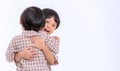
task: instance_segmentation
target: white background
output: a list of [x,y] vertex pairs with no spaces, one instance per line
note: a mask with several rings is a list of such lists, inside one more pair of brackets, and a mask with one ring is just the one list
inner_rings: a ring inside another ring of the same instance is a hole
[[57,11],[60,16],[61,21],[61,25],[60,26],[54,33],[54,35],[58,35],[60,37],[61,43],[59,49],[60,47],[59,58],[59,65],[57,66],[52,67],[53,71],[120,71],[120,0],[0,0],[0,70],[3,71],[15,71],[16,67],[14,63],[8,63],[5,59],[5,53],[8,45],[13,36],[20,34],[22,31],[19,24],[19,18],[21,14],[24,9],[30,6],[37,6],[43,9],[44,8],[51,8]]

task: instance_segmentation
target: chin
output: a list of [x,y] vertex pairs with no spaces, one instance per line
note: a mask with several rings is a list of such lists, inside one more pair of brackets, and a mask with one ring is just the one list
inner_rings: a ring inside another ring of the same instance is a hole
[[53,33],[48,33],[48,35],[51,35]]
[[50,33],[47,34],[50,35]]

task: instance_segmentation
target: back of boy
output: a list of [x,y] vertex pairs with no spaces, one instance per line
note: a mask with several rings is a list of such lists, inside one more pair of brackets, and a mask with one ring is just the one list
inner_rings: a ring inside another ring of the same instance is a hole
[[[42,9],[40,9],[36,7],[29,7],[22,13],[21,18],[21,22],[23,23],[21,23],[24,29],[24,31],[20,35],[13,37],[9,45],[6,53],[6,57],[8,62],[12,62],[14,59],[15,53],[19,52],[24,48],[28,46],[32,46],[34,45],[30,40],[29,38],[33,36],[39,36],[38,33],[39,30],[44,27],[45,23],[44,25],[44,16],[41,10]],[[38,49],[33,47],[32,49],[35,49],[37,53],[37,56],[32,60],[21,59],[19,63],[17,63],[17,71],[50,71],[50,68],[43,53]]]

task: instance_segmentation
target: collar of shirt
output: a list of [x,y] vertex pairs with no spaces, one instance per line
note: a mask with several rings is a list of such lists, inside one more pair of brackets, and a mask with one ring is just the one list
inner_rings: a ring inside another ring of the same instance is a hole
[[22,33],[22,35],[28,37],[37,36],[44,35],[45,36],[46,35],[47,37],[47,33],[43,31],[41,31],[37,32],[32,30],[28,31],[29,30],[26,31],[25,29]]

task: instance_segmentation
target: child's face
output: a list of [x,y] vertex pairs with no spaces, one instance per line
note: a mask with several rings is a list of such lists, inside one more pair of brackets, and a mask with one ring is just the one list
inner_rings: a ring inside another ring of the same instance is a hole
[[50,17],[52,18],[47,18],[45,21],[45,25],[44,29],[48,34],[48,35],[52,34],[55,30],[57,26],[57,24],[54,19],[54,17]]

